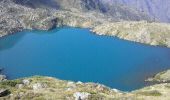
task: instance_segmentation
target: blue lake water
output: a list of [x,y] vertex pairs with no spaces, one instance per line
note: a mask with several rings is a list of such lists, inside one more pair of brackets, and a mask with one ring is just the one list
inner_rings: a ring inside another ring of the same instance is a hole
[[152,75],[160,71],[170,68],[170,49],[162,47],[155,47],[141,44],[118,39],[113,37],[103,36],[99,36],[91,33],[88,29],[70,28],[66,27],[66,28],[57,29],[50,31],[26,31],[18,33],[14,35],[7,36],[0,39],[0,65],[6,69],[2,72],[7,75],[9,79],[13,79],[35,75],[40,75],[56,77],[60,79],[67,80],[87,82],[95,82],[103,84],[112,88],[115,88],[126,91],[129,91],[140,88],[147,85],[144,81],[147,77]]

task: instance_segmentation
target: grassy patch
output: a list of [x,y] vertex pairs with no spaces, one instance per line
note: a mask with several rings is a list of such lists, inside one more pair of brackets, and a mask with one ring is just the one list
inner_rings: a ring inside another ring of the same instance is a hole
[[8,81],[4,81],[0,83],[0,86],[5,86],[3,87],[7,86],[10,87],[8,86],[12,87],[15,87],[17,83],[18,84],[22,83],[22,81],[20,80],[6,80]]
[[148,96],[161,96],[162,94],[158,91],[154,90],[152,91],[148,91],[136,93],[138,94]]

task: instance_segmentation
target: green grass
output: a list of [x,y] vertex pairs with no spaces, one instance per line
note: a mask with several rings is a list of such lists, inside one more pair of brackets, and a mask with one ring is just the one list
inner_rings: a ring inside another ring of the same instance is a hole
[[0,86],[6,86],[15,87],[17,83],[18,84],[21,84],[22,82],[22,81],[18,79],[19,80],[10,80],[4,81],[0,83]]

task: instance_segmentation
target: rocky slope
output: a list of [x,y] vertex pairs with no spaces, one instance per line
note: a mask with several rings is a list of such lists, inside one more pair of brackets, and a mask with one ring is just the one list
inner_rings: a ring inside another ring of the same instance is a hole
[[[97,25],[97,23],[101,23],[106,20],[109,20],[109,18],[104,16],[104,15],[93,12],[83,13],[79,11],[69,11],[63,10],[47,9],[37,8],[35,9],[20,5],[19,5],[15,3],[10,0],[1,0],[0,3],[0,36],[4,36],[11,33],[15,33],[24,29],[31,29],[44,30],[48,30],[53,28],[57,26],[65,25],[77,27],[91,27]],[[98,18],[95,17],[97,16]]]
[[156,45],[170,47],[170,24],[160,23],[153,23],[155,22],[149,23],[145,21],[133,22],[129,22],[125,21],[125,22],[109,23],[105,23],[97,26],[93,29],[91,30],[95,33],[99,35],[106,35],[119,37],[119,38],[132,41],[148,44],[152,45]]
[[[163,45],[168,47],[170,46],[169,25],[167,24],[152,23],[142,22],[116,22],[114,21],[127,20],[131,17],[133,20],[132,16],[127,10],[126,8],[121,10],[120,9],[119,7],[111,10],[105,12],[115,11],[115,13],[120,13],[125,14],[125,15],[118,14],[122,16],[117,16],[115,17],[104,13],[105,6],[101,7],[106,3],[108,6],[107,5],[106,7],[111,7],[115,5],[116,4],[109,4],[105,2],[99,2],[100,0],[97,2],[85,0],[81,0],[69,1],[65,0],[61,1],[55,0],[57,3],[59,9],[53,9],[51,5],[49,7],[45,6],[45,4],[45,2],[36,1],[37,4],[42,3],[39,5],[44,5],[39,7],[35,8],[32,5],[35,3],[31,0],[28,0],[28,2],[16,2],[19,0],[1,0],[0,3],[0,36],[4,36],[11,33],[15,33],[24,29],[29,29],[48,30],[56,27],[57,26],[63,26],[67,25],[67,26],[87,28],[92,28],[94,32],[101,34],[117,36],[124,39],[153,45]],[[123,7],[123,6],[118,5],[114,7],[118,6]],[[126,13],[128,13],[128,17],[127,15],[126,17]],[[75,6],[75,5],[79,5],[80,6]],[[134,15],[133,17],[136,18]],[[44,6],[46,7],[45,9]]]
[[154,18],[162,22],[168,22],[169,24],[170,20],[170,0],[105,0],[103,1],[113,2],[117,2],[127,6],[129,6],[138,10],[142,12],[145,12],[146,13],[153,18]]
[[151,20],[149,16],[144,13],[139,11],[135,9],[129,8],[128,6],[119,4],[120,3],[115,3],[113,2],[107,3],[102,0],[47,0],[49,1],[45,0],[13,0],[18,4],[25,5],[30,7],[37,8],[54,8],[60,10],[62,9],[67,10],[77,10],[83,12],[87,12],[92,11],[96,12],[101,13],[112,16],[113,19],[115,19],[115,21],[122,20]]
[[[135,13],[130,11],[126,6],[122,6],[118,4],[109,4],[106,2],[102,2],[98,0],[98,2],[94,2],[94,0],[81,0],[84,2],[80,2],[80,0],[55,0],[56,4],[52,0],[53,5],[44,1],[40,2],[42,0],[29,0],[29,2],[17,2],[20,0],[15,0],[15,3],[11,0],[0,0],[0,36],[3,36],[20,31],[24,29],[33,29],[48,30],[53,28],[57,26],[62,26],[64,25],[76,27],[91,28],[93,32],[95,32],[100,35],[107,35],[116,36],[125,39],[138,42],[154,45],[161,45],[165,46],[170,47],[170,25],[161,23],[150,23],[142,21],[143,22],[130,22],[126,21],[120,22],[116,22],[114,21],[129,20],[141,20],[141,18],[146,18],[139,15],[137,10],[135,10]],[[31,99],[38,100],[47,100],[51,99],[54,100],[58,99],[69,100],[81,100],[79,99],[86,100],[99,100],[97,99],[106,100],[111,99],[124,100],[128,99],[133,100],[169,100],[170,90],[170,83],[164,83],[147,87],[142,89],[130,92],[122,92],[115,89],[111,89],[105,86],[99,84],[64,81],[49,77],[33,77],[21,79],[13,80],[5,80],[3,75],[0,84],[0,99],[5,100],[21,99],[22,100]],[[164,82],[169,82],[164,80],[169,78],[169,74],[163,74],[157,75],[155,80],[160,80]]]
[[99,84],[91,83],[73,82],[69,81],[65,81],[49,77],[45,77],[35,76],[33,77],[20,79],[14,80],[9,80],[1,82],[0,83],[0,99],[5,100],[19,100],[17,99],[24,100],[74,100],[152,100],[150,99],[157,100],[168,100],[170,99],[169,94],[170,96],[170,84],[168,83],[160,84],[147,87],[146,87],[142,89],[130,92],[123,92],[115,89],[111,89],[105,86]]

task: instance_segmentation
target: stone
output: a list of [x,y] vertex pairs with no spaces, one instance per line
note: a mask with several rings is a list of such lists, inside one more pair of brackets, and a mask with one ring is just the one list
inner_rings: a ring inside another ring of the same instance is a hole
[[20,89],[24,87],[24,85],[22,84],[16,84],[15,88],[16,87],[18,89]]
[[85,92],[77,92],[72,95],[75,97],[75,100],[88,100],[90,95],[92,94]]
[[76,84],[80,85],[84,84],[80,81],[79,80]]
[[6,79],[6,76],[4,75],[0,75],[0,82],[3,81],[7,80]]
[[76,88],[76,84],[73,82],[68,82],[67,85],[67,87],[74,88]]
[[0,97],[1,97],[5,96],[9,94],[9,91],[6,89],[0,89]]
[[115,92],[118,93],[121,92],[117,89],[111,89]]
[[30,80],[26,79],[22,80],[22,83],[25,85],[29,85],[30,84]]
[[109,89],[103,85],[98,84],[96,88],[101,91],[104,91]]
[[72,88],[67,88],[66,91],[72,91],[74,89]]
[[32,86],[33,88],[33,90],[39,90],[47,87],[47,84],[41,83],[37,83]]

